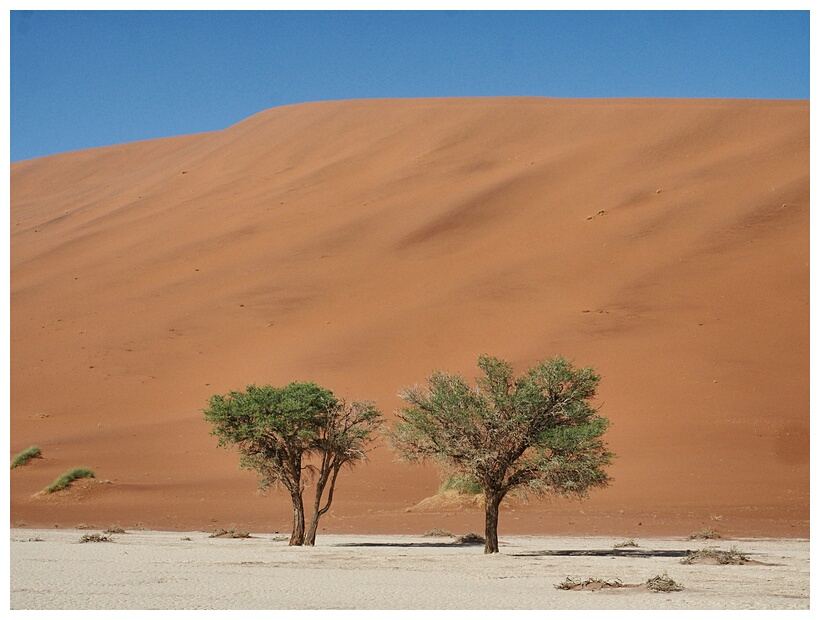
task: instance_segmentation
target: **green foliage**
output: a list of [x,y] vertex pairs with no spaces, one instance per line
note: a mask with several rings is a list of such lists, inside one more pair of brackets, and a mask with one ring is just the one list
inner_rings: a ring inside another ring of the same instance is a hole
[[475,478],[484,490],[496,490],[504,494],[513,487],[539,494],[550,493],[565,496],[585,497],[590,488],[607,486],[609,479],[603,469],[612,457],[600,439],[609,423],[591,404],[600,378],[589,368],[576,369],[563,357],[541,361],[521,376],[513,377],[510,363],[487,356],[480,356],[478,365],[484,374],[473,389],[461,376],[438,372],[429,377],[429,389],[413,388],[399,394],[411,405],[398,413],[399,421],[392,430],[391,440],[401,456],[408,460],[436,460],[460,475]]
[[439,494],[451,490],[466,495],[476,495],[482,493],[482,488],[479,482],[475,477],[467,475],[466,476],[452,475],[445,480],[439,489]]
[[[349,405],[334,396],[332,392],[311,382],[293,382],[283,387],[249,385],[245,391],[233,391],[226,395],[210,396],[208,409],[203,410],[206,420],[213,425],[211,434],[216,436],[220,447],[237,447],[240,457],[240,466],[258,472],[261,490],[280,484],[289,491],[294,508],[294,528],[291,537],[291,545],[305,544],[302,473],[315,474],[317,479],[313,518],[307,536],[307,544],[313,544],[319,519],[331,506],[336,479],[341,468],[363,460],[374,431],[381,425],[381,415],[373,402],[355,401]],[[326,488],[327,496],[324,508],[320,506]],[[312,457],[319,461],[319,466],[309,462]]]
[[59,490],[67,488],[73,481],[82,478],[95,478],[94,473],[89,468],[77,468],[70,470],[59,477],[50,485],[44,489],[44,493],[52,493]]
[[26,465],[32,458],[41,458],[41,451],[39,447],[35,445],[33,445],[21,452],[12,459],[10,468],[13,469],[20,466]]
[[319,432],[325,412],[338,403],[332,392],[313,383],[293,382],[282,388],[266,385],[259,387],[250,384],[245,391],[231,391],[227,396],[215,395],[209,399],[209,408],[204,410],[205,419],[214,425],[210,433],[218,437],[218,447],[236,446],[240,454],[240,466],[257,472],[260,477],[260,488],[264,490],[281,482],[291,493],[300,492],[302,454],[310,449]]
[[477,361],[481,373],[474,388],[461,376],[438,371],[429,376],[427,388],[415,386],[398,394],[410,405],[398,412],[398,420],[388,436],[401,458],[410,461],[434,460],[458,476],[477,480],[486,498],[488,553],[497,552],[497,535],[493,529],[501,499],[512,489],[538,496],[548,494],[580,498],[585,497],[591,488],[606,486],[610,481],[604,469],[612,457],[601,440],[609,421],[600,415],[592,404],[600,378],[592,368],[575,368],[563,356],[541,361],[518,377],[514,376],[512,364],[483,354]]

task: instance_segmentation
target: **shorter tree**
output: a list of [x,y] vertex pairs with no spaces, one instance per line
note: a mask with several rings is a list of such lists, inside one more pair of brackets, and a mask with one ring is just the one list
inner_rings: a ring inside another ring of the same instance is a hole
[[436,372],[428,378],[428,388],[413,387],[398,394],[411,405],[397,412],[398,421],[388,435],[400,458],[411,461],[434,460],[455,474],[474,478],[482,486],[485,502],[485,553],[498,553],[497,525],[501,501],[513,489],[539,496],[549,494],[584,498],[590,488],[607,486],[609,478],[604,471],[612,456],[601,439],[608,425],[607,418],[598,415],[591,403],[600,379],[591,368],[576,369],[563,356],[539,362],[520,377],[514,377],[511,364],[493,357],[479,356],[478,366],[483,373],[474,389],[459,375]]
[[[363,460],[371,435],[381,422],[381,417],[373,402],[355,402],[348,406],[330,391],[311,382],[294,382],[282,387],[248,385],[245,392],[233,391],[226,395],[210,396],[208,409],[203,410],[206,420],[214,424],[210,434],[218,436],[218,447],[236,446],[240,454],[240,466],[258,472],[260,479],[260,490],[264,491],[273,486],[282,485],[290,495],[293,506],[293,528],[289,545],[298,546],[306,543],[303,495],[306,473],[317,474],[316,500],[307,543],[313,546],[320,516],[330,508],[338,472],[342,467]],[[325,506],[319,509],[324,489],[329,491]],[[321,460],[318,468],[308,462],[314,455]]]
[[[332,503],[335,485],[340,470],[346,466],[353,467],[356,463],[366,460],[366,454],[374,438],[375,432],[381,425],[383,420],[373,401],[354,401],[349,405],[343,400],[338,400],[335,406],[328,408],[325,412],[311,446],[320,460],[318,468],[311,466],[316,476],[316,485],[312,518],[305,537],[305,545],[314,546],[320,517],[328,511]],[[325,489],[327,494],[324,506],[320,507]]]

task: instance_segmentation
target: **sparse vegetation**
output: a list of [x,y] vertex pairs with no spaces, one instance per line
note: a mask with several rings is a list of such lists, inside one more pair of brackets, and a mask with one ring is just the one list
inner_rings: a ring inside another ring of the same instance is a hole
[[733,546],[729,551],[724,551],[711,547],[693,551],[688,551],[686,557],[680,562],[684,564],[713,563],[723,565],[733,564],[738,566],[749,562],[749,557]]
[[209,535],[209,538],[227,537],[230,538],[250,538],[250,534],[246,531],[239,531],[232,528],[227,530],[220,528]]
[[713,529],[704,529],[693,533],[689,536],[689,540],[703,540],[720,539],[721,535]]
[[428,531],[422,536],[429,537],[451,537],[455,535],[451,532],[440,528],[435,528]]
[[600,378],[592,368],[576,368],[562,356],[540,362],[518,377],[513,376],[512,364],[483,354],[477,361],[482,374],[473,388],[462,376],[438,371],[429,376],[427,388],[417,386],[403,391],[398,395],[410,405],[397,413],[398,421],[388,434],[400,458],[409,461],[436,461],[454,475],[476,480],[483,491],[485,512],[485,553],[498,553],[498,520],[500,504],[510,491],[537,496],[551,495],[579,498],[587,497],[589,489],[608,486],[609,478],[604,469],[612,457],[601,438],[609,423],[592,404]]
[[125,533],[125,530],[120,526],[116,524],[111,524],[105,531],[105,533],[109,534],[113,534],[118,533],[118,534]]
[[618,543],[613,546],[617,549],[622,548],[637,547],[639,546],[637,542],[633,539],[632,539]]
[[35,458],[42,458],[41,450],[37,445],[33,445],[16,455],[11,462],[11,469],[26,465],[31,460]]
[[75,468],[65,473],[59,477],[50,485],[44,489],[44,493],[51,493],[66,488],[74,481],[81,478],[95,478],[94,474],[89,468]]
[[181,538],[182,541],[192,541],[192,539],[191,538],[186,536],[186,537]]
[[79,542],[81,543],[96,542],[112,542],[112,539],[108,535],[97,533],[90,534],[86,534],[82,536]]
[[654,592],[668,592],[679,591],[684,588],[665,573],[662,575],[658,575],[647,580],[646,585],[647,589]]
[[611,580],[606,580],[595,578],[589,578],[585,580],[576,580],[568,576],[565,580],[555,585],[554,588],[562,590],[597,590],[605,588],[620,588],[626,586],[619,579]]

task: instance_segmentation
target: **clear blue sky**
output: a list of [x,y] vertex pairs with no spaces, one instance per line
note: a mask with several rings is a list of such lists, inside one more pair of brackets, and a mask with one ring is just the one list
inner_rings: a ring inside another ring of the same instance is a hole
[[78,12],[12,11],[10,18],[10,159],[14,161],[60,152],[145,139],[222,129],[265,109],[299,102],[359,98],[483,96],[602,97],[679,97],[808,99],[810,95],[810,41],[809,12],[127,12],[86,11]]

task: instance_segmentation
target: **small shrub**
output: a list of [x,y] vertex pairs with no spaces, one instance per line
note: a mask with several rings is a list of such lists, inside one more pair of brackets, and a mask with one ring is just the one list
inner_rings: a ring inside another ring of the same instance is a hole
[[39,537],[33,537],[28,539],[28,542],[44,542],[44,539]]
[[484,544],[486,541],[484,537],[478,534],[470,532],[460,536],[455,540],[456,544]]
[[446,530],[438,528],[433,528],[435,529],[430,530],[423,535],[425,537],[450,537],[454,536],[452,533]]
[[96,542],[112,542],[112,539],[108,535],[96,533],[91,534],[87,534],[83,535],[79,542],[81,543]]
[[720,539],[721,535],[713,529],[706,529],[693,533],[689,536],[689,540],[703,540]]
[[749,557],[733,546],[729,551],[724,551],[711,547],[694,551],[688,551],[686,557],[680,562],[683,564],[708,563],[714,563],[722,565],[741,565],[749,562]]
[[631,540],[621,542],[614,545],[614,548],[619,549],[617,548],[637,547],[639,546],[634,539],[629,539]]
[[25,465],[33,458],[43,458],[39,446],[33,445],[16,455],[11,462],[11,469]]
[[658,575],[646,581],[646,585],[649,590],[655,592],[668,592],[679,591],[683,589],[681,585],[676,582],[665,573],[662,575]]
[[450,490],[455,491],[460,494],[469,495],[477,495],[482,493],[483,491],[479,482],[474,476],[464,476],[454,475],[447,478],[443,483],[439,489],[439,494]]
[[191,538],[186,536],[186,537],[181,538],[182,541],[192,541],[192,539]]
[[44,493],[52,493],[59,490],[67,488],[73,481],[82,478],[95,478],[94,474],[89,468],[75,468],[65,473],[59,477],[49,486],[44,489]]
[[117,534],[125,533],[125,530],[120,526],[116,524],[111,524],[105,531],[105,533],[110,534],[119,533]]

